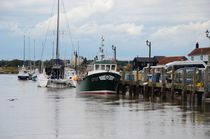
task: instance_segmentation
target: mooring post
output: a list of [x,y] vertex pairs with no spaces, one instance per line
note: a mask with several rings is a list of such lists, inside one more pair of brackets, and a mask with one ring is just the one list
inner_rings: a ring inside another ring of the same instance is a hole
[[137,95],[137,85],[135,85],[137,84],[133,85],[133,95],[136,99]]
[[151,87],[151,101],[154,101],[154,92],[156,81],[155,76],[155,72],[153,68],[152,70],[152,80],[151,84],[152,82]]
[[122,86],[122,96],[124,97],[126,94],[126,85],[124,83]]
[[190,97],[191,105],[194,105],[195,101],[196,87],[197,80],[196,76],[196,72],[197,70],[195,67],[193,70],[193,78],[192,76],[193,83],[192,81],[193,85],[193,89],[190,94]]
[[209,73],[209,66],[207,66],[204,73],[205,74],[204,79],[204,91],[203,98],[203,102],[205,102],[206,96],[208,92],[208,87]]
[[171,100],[174,100],[174,90],[175,76],[175,69],[173,65],[172,69],[171,78]]
[[144,99],[147,100],[148,100],[149,96],[148,94],[149,92],[148,93],[149,89],[148,85],[144,85],[144,90],[143,88],[144,92]]
[[182,104],[184,104],[187,100],[186,87],[186,68],[184,68],[182,74]]
[[165,91],[164,93],[165,89],[165,70],[163,67],[161,70],[161,89],[160,96],[162,101],[163,99],[164,97],[165,99]]
[[133,95],[133,85],[129,85],[129,97],[132,97]]

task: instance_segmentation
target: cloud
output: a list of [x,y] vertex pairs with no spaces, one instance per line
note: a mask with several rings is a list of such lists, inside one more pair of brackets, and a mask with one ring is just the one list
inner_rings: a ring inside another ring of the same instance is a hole
[[186,24],[182,24],[168,27],[164,27],[159,29],[150,36],[151,39],[158,40],[162,40],[179,43],[187,42],[191,42],[196,40],[198,41],[205,37],[204,34],[207,28],[208,29],[210,26],[210,20],[209,20],[205,22],[193,22]]
[[[113,5],[113,0],[92,0],[91,3],[86,3],[76,7],[71,10],[65,12],[67,13],[60,13],[60,24],[61,28],[65,28],[68,27],[68,23],[65,23],[69,21],[71,22],[71,25],[76,24],[85,20],[89,18],[95,14],[104,13],[108,12],[112,7]],[[40,32],[40,30],[45,30],[48,28],[50,29],[48,30],[54,31],[56,27],[56,20],[57,16],[55,15],[48,19],[37,24],[30,32],[32,32],[32,34],[36,36],[43,35],[43,32]]]
[[84,34],[111,34],[115,33],[116,35],[121,34],[134,36],[139,35],[143,32],[143,25],[137,25],[133,23],[129,23],[115,24],[105,24],[99,25],[95,22],[92,22],[88,23],[79,27],[78,29],[78,33],[81,35]]

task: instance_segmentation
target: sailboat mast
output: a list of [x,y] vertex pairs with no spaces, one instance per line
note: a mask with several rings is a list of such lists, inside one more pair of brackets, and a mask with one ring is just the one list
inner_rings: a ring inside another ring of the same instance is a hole
[[35,47],[36,43],[34,39],[34,59],[33,63],[34,61],[33,65],[34,71],[35,69]]
[[24,48],[23,53],[23,65],[25,65],[25,34],[24,36],[24,46],[23,50]]
[[59,59],[59,0],[58,1],[58,5],[57,18],[57,33],[56,46],[56,59]]

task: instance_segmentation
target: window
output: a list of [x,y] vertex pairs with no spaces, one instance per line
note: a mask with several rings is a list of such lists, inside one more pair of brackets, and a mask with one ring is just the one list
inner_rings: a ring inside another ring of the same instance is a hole
[[106,70],[109,71],[110,69],[110,65],[106,65]]
[[201,55],[200,58],[200,60],[203,60],[203,55]]
[[105,70],[105,65],[101,65],[101,70]]
[[99,65],[95,65],[95,70],[99,70]]
[[194,57],[192,55],[191,58],[192,62],[194,59]]
[[111,68],[111,70],[115,70],[115,65],[112,65]]

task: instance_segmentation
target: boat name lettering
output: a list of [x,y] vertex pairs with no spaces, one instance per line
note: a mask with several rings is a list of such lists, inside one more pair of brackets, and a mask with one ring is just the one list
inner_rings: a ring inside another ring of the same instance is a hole
[[114,80],[114,76],[108,75],[102,75],[104,76],[99,76],[99,79],[102,80]]

